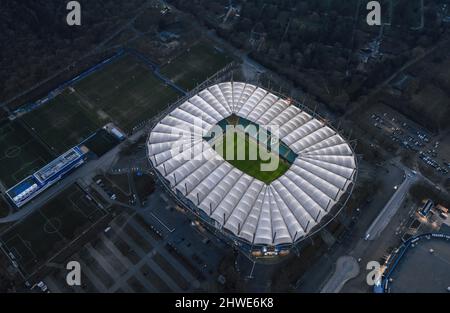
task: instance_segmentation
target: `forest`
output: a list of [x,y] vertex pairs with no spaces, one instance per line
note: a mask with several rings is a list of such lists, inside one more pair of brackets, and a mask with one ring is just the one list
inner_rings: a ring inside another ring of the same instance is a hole
[[57,1],[35,0],[31,1],[11,0],[2,0],[0,14],[0,40],[3,49],[0,50],[0,102],[5,101],[20,92],[31,87],[35,84],[75,62],[94,49],[139,11],[140,7],[144,4],[145,0],[129,0],[125,1],[105,0],[90,1],[86,0],[80,0],[81,8],[81,26],[67,26],[66,17],[69,11],[66,9],[67,1]]
[[[424,27],[417,29],[421,24],[422,12],[420,0],[395,0],[392,8],[387,5],[388,1],[382,1],[384,22],[391,22],[393,26],[384,28],[381,50],[382,54],[376,61],[365,65],[364,70],[360,70],[361,61],[359,54],[360,49],[380,35],[380,27],[370,28],[365,21],[367,13],[365,0],[305,0],[301,1],[285,0],[256,0],[238,1],[218,0],[174,0],[170,2],[178,8],[191,13],[209,27],[216,29],[217,33],[238,48],[248,51],[253,58],[270,69],[285,76],[302,89],[328,105],[333,111],[341,113],[345,112],[350,102],[355,101],[389,76],[416,55],[417,48],[426,49],[438,42],[446,27],[438,17],[440,1],[427,1],[423,11]],[[234,25],[225,27],[221,22],[223,16],[229,3],[240,7],[240,17]]]

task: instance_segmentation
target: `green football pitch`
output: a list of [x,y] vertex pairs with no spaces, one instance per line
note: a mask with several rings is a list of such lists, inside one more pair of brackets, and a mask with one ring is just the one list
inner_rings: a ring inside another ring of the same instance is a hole
[[34,138],[27,131],[17,120],[13,121],[5,120],[0,123],[0,147],[2,148],[0,154],[0,180],[6,188],[12,187],[17,183],[40,168],[53,158],[51,154]]
[[[3,148],[4,154],[0,156],[0,180],[9,188],[57,156],[83,141],[107,123],[113,122],[126,132],[131,132],[134,127],[156,115],[182,96],[179,91],[166,84],[152,72],[148,65],[138,58],[130,54],[126,54],[79,81],[36,109],[20,117],[14,122],[6,122],[0,125],[0,144]],[[184,52],[171,63],[163,67],[161,73],[186,89],[190,89],[200,83],[230,62],[232,58],[205,42],[199,42]]]
[[[214,149],[227,161],[235,167],[247,174],[267,184],[269,184],[284,174],[289,169],[290,164],[278,156],[278,153],[268,151],[265,146],[256,142],[256,140],[241,132],[235,132],[233,137],[225,135],[214,145]],[[273,166],[266,170],[262,167],[266,165],[272,164]]]
[[126,131],[129,131],[140,122],[147,120],[160,112],[182,95],[171,86],[167,85],[154,74],[148,66],[136,57],[132,55],[126,55],[84,79],[74,86],[75,92],[85,99],[84,104],[87,109],[95,111],[99,120],[112,120],[120,127]]
[[39,267],[77,238],[83,234],[83,232],[104,216],[106,213],[96,205],[93,201],[88,199],[85,193],[76,185],[72,185],[58,195],[39,209],[17,223],[3,233],[0,238],[5,247],[13,254],[21,269],[27,276],[31,274]]
[[175,89],[167,85],[154,75],[152,71],[141,60],[131,55],[125,55],[84,78],[73,86],[67,88],[59,95],[30,113],[25,114],[22,118],[30,128],[34,132],[57,153],[61,153],[78,144],[98,129],[108,123],[113,122],[126,132],[130,132],[134,126],[156,115],[181,96]]
[[218,50],[214,47],[204,42],[199,42],[187,50],[170,63],[162,67],[161,73],[178,85],[187,90],[191,90],[231,62],[232,58],[227,54]]
[[22,119],[36,135],[51,148],[55,155],[61,154],[82,141],[98,129],[102,125],[92,111],[87,110],[83,105],[83,100],[75,93],[67,89],[52,100],[31,112],[24,115]]

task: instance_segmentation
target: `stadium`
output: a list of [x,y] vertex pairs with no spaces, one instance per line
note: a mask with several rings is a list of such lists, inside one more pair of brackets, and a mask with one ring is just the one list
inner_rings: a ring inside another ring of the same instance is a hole
[[[289,253],[290,249],[319,231],[337,215],[345,205],[353,189],[357,173],[357,160],[350,144],[319,116],[286,97],[254,85],[240,82],[226,82],[210,86],[189,98],[159,120],[150,132],[147,143],[147,152],[151,165],[162,182],[177,201],[217,235],[254,256],[274,256]],[[249,159],[251,146],[266,156]],[[275,168],[263,169],[274,159]],[[242,158],[236,158],[236,150],[240,150]],[[231,134],[226,130],[230,127],[234,128]]]

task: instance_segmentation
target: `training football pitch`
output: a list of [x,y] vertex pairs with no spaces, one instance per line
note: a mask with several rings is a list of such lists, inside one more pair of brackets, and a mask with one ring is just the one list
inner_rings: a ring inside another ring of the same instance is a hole
[[187,90],[191,90],[231,62],[232,58],[227,54],[208,44],[203,42],[199,42],[183,53],[170,63],[162,67],[161,73],[178,85]]
[[[227,161],[235,167],[247,174],[267,184],[269,184],[284,174],[289,169],[290,164],[281,158],[279,156],[276,152],[270,152],[261,144],[257,143],[255,139],[251,138],[246,133],[236,132],[231,137],[224,135],[220,141],[216,143],[214,147],[219,154]],[[275,165],[273,170],[264,170],[262,167],[265,163],[267,166],[270,162]]]
[[0,123],[0,147],[2,148],[0,154],[0,179],[6,188],[10,188],[40,168],[53,158],[48,151],[34,138],[26,130],[18,121],[13,121],[5,120]]
[[56,155],[63,153],[72,147],[78,144],[94,132],[102,125],[93,113],[84,108],[82,99],[75,93],[67,89],[63,93],[29,113],[25,114],[22,119],[36,135],[50,147],[54,151]]
[[1,241],[12,254],[19,265],[23,273],[27,276],[31,274],[39,267],[77,238],[86,230],[107,213],[97,207],[95,203],[88,199],[86,194],[76,185],[72,185],[38,210],[25,218],[13,226],[1,236]]
[[98,118],[105,120],[110,120],[126,131],[130,131],[135,125],[152,117],[164,109],[182,95],[172,87],[166,84],[152,72],[148,65],[134,56],[128,54],[113,63],[108,65],[82,80],[74,86],[75,92],[85,99],[83,104],[90,110],[95,111]]
[[[169,85],[145,62],[133,54],[126,53],[73,84],[35,109],[17,118],[15,122],[6,121],[0,125],[0,143],[4,152],[0,157],[0,180],[9,188],[47,163],[52,159],[82,142],[106,124],[112,122],[127,133],[131,133],[134,127],[155,116],[182,96],[181,92]],[[172,62],[161,69],[161,73],[185,89],[191,89],[222,68],[233,60],[227,54],[204,42],[199,42],[183,53]]]
[[108,123],[113,122],[122,129],[127,132],[131,131],[133,127],[157,114],[181,96],[175,89],[167,85],[157,77],[153,73],[149,67],[135,56],[127,54],[84,78],[32,112],[25,114],[22,118],[33,131],[57,153],[61,153],[78,144],[98,129]]

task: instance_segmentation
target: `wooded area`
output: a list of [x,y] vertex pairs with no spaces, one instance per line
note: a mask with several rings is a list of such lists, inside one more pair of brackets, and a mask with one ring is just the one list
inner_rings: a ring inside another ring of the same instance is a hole
[[67,10],[67,1],[49,1],[41,0],[27,1],[7,0],[2,2],[0,13],[0,40],[2,48],[0,52],[0,101],[3,101],[45,79],[55,72],[68,66],[92,50],[133,16],[145,0],[137,0],[117,1],[113,0],[79,1],[82,9],[81,26],[68,26],[66,22]]

